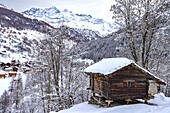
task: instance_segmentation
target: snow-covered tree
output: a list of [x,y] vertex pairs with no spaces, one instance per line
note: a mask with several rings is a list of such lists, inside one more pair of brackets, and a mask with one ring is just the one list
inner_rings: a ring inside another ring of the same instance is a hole
[[134,60],[143,67],[151,71],[156,75],[166,80],[167,84],[166,91],[165,91],[168,96],[169,94],[169,90],[170,90],[169,86],[170,76],[169,70],[170,56],[169,42],[170,38],[169,34],[170,12],[170,1],[168,0],[115,0],[115,4],[111,6],[111,10],[113,13],[113,19],[125,29],[125,35],[128,40],[128,44],[130,49],[131,55]]
[[4,92],[1,97],[0,100],[0,112],[4,113],[8,111],[8,107],[10,102],[9,99],[9,95],[7,91],[4,91]]
[[167,15],[167,11],[169,11],[169,0],[115,0],[115,4],[111,6],[111,10],[113,13],[113,19],[124,28],[125,28],[125,36],[127,37],[131,54],[135,62],[141,64],[144,68],[148,69],[149,65],[150,65],[152,46],[154,41],[156,37],[156,34],[161,26],[162,28],[168,20]]
[[68,42],[68,35],[65,34],[67,27],[62,26],[61,28],[55,29],[51,31],[35,44],[34,53],[35,60],[32,65],[33,70],[30,73],[27,78],[24,91],[24,99],[21,100],[19,105],[22,107],[25,112],[32,112],[37,113],[41,112],[43,113],[47,113],[51,111],[57,111],[68,108],[77,103],[79,103],[87,100],[88,94],[86,90],[87,84],[87,78],[82,71],[85,67],[85,63],[76,63],[74,58],[68,54],[71,48]]

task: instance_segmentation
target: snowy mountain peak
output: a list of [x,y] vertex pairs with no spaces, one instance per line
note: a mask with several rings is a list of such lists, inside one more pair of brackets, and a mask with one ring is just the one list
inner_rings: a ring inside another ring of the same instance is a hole
[[70,12],[71,14],[71,11],[69,11],[66,9],[64,9],[63,12]]
[[28,13],[26,10],[25,14],[29,15],[33,15],[34,14],[38,16],[36,17],[42,17],[43,16],[42,13],[42,9],[38,8],[31,8]]
[[45,8],[44,11],[44,12],[51,13],[60,13],[60,9],[59,11],[55,6],[53,6],[49,8]]
[[33,15],[35,15],[33,16],[37,18],[38,17],[42,17],[47,16],[48,17],[53,15],[57,13],[61,13],[60,12],[56,7],[53,6],[49,8],[45,8],[44,10],[39,8],[31,8],[30,10],[24,11],[24,14],[32,16]]
[[0,3],[0,7],[5,8],[7,8],[5,5]]
[[56,7],[52,6],[53,7],[42,9],[36,8],[32,8],[23,12],[22,13],[38,19],[45,21],[53,26],[57,27],[64,24],[65,25],[73,28],[88,29],[95,31],[98,31],[101,35],[105,35],[110,34],[115,31],[118,30],[118,26],[117,28],[116,24],[107,22],[102,19],[95,18],[90,15],[82,14],[76,14],[72,12],[65,9],[62,11],[58,10]]

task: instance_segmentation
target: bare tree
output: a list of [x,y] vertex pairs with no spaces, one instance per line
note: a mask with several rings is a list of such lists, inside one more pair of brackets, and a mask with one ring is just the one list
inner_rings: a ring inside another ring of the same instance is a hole
[[125,36],[127,37],[131,54],[135,62],[139,63],[143,67],[147,69],[148,69],[150,61],[151,55],[152,46],[153,42],[154,41],[156,36],[155,35],[158,29],[164,25],[167,21],[165,14],[165,13],[167,10],[169,2],[168,0],[115,0],[116,2],[117,3],[111,6],[111,10],[113,13],[113,17],[116,21],[118,23],[123,27],[125,28]]

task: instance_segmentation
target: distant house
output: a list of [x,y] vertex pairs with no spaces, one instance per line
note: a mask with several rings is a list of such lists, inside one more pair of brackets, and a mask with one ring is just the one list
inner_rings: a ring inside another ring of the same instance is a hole
[[6,76],[6,72],[0,69],[0,78],[5,78]]
[[159,88],[158,86],[167,84],[164,81],[152,74],[148,71],[135,63],[133,61],[126,58],[106,58],[88,67],[83,71],[90,76],[90,89],[92,93],[92,97],[96,97],[96,96],[104,98],[106,100],[117,100],[136,99],[142,99],[155,94],[158,93]]
[[12,71],[8,73],[8,76],[11,77],[16,77],[17,73],[18,72],[14,72]]

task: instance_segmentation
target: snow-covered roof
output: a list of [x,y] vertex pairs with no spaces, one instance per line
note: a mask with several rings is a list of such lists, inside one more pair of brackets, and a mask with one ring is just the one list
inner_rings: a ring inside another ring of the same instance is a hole
[[107,75],[117,71],[124,67],[129,65],[132,64],[133,64],[142,71],[146,73],[151,77],[154,79],[158,80],[160,83],[165,84],[166,84],[165,81],[154,75],[147,70],[143,68],[138,65],[132,60],[125,58],[105,58],[100,61],[88,67],[84,70],[84,72],[91,73],[99,73],[105,75]]
[[5,74],[6,72],[5,71],[0,69],[0,74]]
[[110,74],[128,65],[135,62],[132,61],[134,60],[130,60],[126,58],[105,58],[100,61],[88,67],[84,70],[85,72],[100,73],[105,75]]

